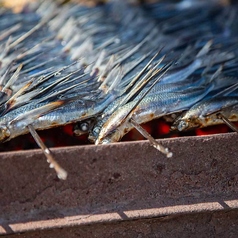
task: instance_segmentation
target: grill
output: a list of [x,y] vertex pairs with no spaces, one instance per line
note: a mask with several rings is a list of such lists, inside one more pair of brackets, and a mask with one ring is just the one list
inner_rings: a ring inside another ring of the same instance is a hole
[[173,158],[167,158],[153,147],[146,141],[127,141],[142,139],[135,131],[130,133],[124,137],[124,142],[100,146],[88,145],[87,136],[78,138],[72,136],[72,125],[39,132],[46,146],[53,147],[52,151],[58,162],[68,171],[69,175],[66,181],[59,180],[54,171],[50,169],[41,150],[35,149],[36,145],[30,135],[25,135],[0,145],[0,236],[5,237],[131,237],[192,237],[202,237],[212,237],[216,236],[227,237],[237,237],[238,213],[238,203],[237,196],[238,190],[237,159],[238,149],[236,145],[238,137],[237,133],[233,133],[225,126],[213,127],[205,129],[200,129],[182,134],[169,134],[169,125],[161,119],[146,124],[144,128],[156,138],[163,137],[171,137],[167,139],[158,139],[159,142],[173,152]]
[[237,156],[238,150],[236,144],[238,137],[236,133],[229,133],[209,136],[175,138],[159,140],[163,145],[172,149],[174,154],[173,158],[166,158],[144,141],[134,142],[123,142],[114,144],[98,146],[83,146],[67,147],[52,149],[59,162],[69,173],[68,180],[60,181],[56,176],[53,170],[49,169],[44,157],[40,150],[1,153],[0,168],[0,208],[1,220],[0,235],[17,234],[23,232],[22,237],[75,237],[79,235],[86,237],[117,237],[123,234],[133,237],[146,237],[150,234],[159,234],[163,236],[179,234],[186,237],[193,232],[203,232],[212,236],[219,232],[223,234],[238,235],[236,230],[238,212],[237,189]]

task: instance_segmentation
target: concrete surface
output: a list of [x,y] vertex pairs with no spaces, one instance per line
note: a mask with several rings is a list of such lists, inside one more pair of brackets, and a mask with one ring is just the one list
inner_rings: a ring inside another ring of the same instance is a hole
[[168,147],[175,155],[171,158],[167,158],[158,151],[151,147],[147,141],[110,144],[112,145],[70,147],[57,149],[53,149],[53,153],[62,166],[68,171],[69,175],[67,181],[60,181],[53,170],[49,169],[43,154],[38,150],[13,153],[0,153],[0,235],[23,233],[21,237],[65,237],[64,232],[68,233],[67,237],[117,237],[118,232],[127,237],[174,237],[174,233],[205,232],[210,236],[196,236],[200,237],[222,237],[223,232],[230,232],[230,237],[238,237],[237,225],[238,207],[238,187],[237,158],[238,150],[237,143],[238,135],[233,133],[210,136],[177,138],[160,140],[162,144]]

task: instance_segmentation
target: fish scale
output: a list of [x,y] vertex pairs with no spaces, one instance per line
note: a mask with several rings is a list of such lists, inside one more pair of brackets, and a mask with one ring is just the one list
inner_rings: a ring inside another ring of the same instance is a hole
[[[173,113],[179,112],[187,109],[195,103],[205,97],[211,89],[209,88],[201,89],[194,89],[193,91],[181,93],[174,93],[176,92],[155,94],[149,95],[143,99],[140,103],[132,112],[129,117],[125,119],[125,115],[129,112],[134,105],[134,102],[131,102],[125,105],[110,116],[103,126],[100,132],[96,142],[97,144],[102,143],[108,143],[117,141],[134,127],[130,125],[130,118],[132,118],[139,124]],[[212,84],[210,87],[213,88]]]

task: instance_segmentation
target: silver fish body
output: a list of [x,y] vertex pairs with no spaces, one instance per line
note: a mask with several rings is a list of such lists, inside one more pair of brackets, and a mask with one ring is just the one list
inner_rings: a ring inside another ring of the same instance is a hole
[[[225,123],[217,116],[217,112],[220,112],[225,111],[227,115],[228,113],[228,109],[226,109],[238,103],[238,97],[236,96],[226,96],[228,97],[214,98],[200,102],[200,103],[196,104],[192,107],[186,112],[185,112],[180,116],[176,119],[171,127],[171,130],[176,130],[183,131],[195,128],[199,128]],[[228,119],[231,119],[232,121],[236,121],[236,118],[231,116],[232,112],[231,111],[231,115],[228,116]]]
[[98,114],[115,99],[113,95],[109,95],[104,98],[95,100],[88,100],[82,99],[74,100],[66,99],[69,103],[64,103],[64,101],[58,101],[51,103],[40,103],[36,105],[33,103],[28,104],[12,111],[3,116],[0,121],[0,141],[4,141],[9,140],[20,135],[28,133],[27,125],[31,124],[36,130],[42,130],[50,128],[64,125],[86,119]]
[[107,121],[103,126],[101,130],[97,139],[96,144],[104,143],[108,143],[118,141],[128,132],[134,127],[129,122],[131,118],[139,124],[144,123],[149,121],[163,116],[169,114],[178,112],[189,108],[196,102],[202,99],[211,90],[207,89],[198,89],[192,92],[188,93],[175,93],[155,94],[151,96],[150,95],[144,98],[128,117],[125,117],[134,105],[135,101],[127,104],[115,112]]

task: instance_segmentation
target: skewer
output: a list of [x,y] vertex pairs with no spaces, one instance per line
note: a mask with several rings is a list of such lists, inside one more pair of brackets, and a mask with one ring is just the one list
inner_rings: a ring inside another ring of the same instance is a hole
[[45,155],[47,159],[47,161],[50,165],[50,168],[54,168],[56,172],[59,179],[66,180],[67,176],[67,172],[60,166],[54,158],[52,152],[47,147],[41,139],[32,125],[28,125],[27,128],[28,126],[29,131],[34,139]]
[[238,129],[237,126],[226,117],[221,113],[218,113],[217,115],[219,119],[222,119],[225,124],[234,131],[238,133]]
[[169,148],[166,148],[157,142],[148,132],[135,121],[134,121],[131,117],[130,122],[138,132],[142,135],[147,139],[148,139],[152,146],[154,147],[162,153],[166,155],[168,157],[166,158],[171,158],[173,155],[174,154],[167,149]]

